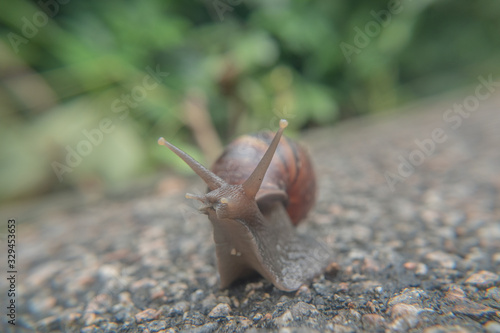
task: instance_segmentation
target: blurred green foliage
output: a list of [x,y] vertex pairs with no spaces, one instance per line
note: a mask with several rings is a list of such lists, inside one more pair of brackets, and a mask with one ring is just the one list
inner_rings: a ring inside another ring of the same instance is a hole
[[[474,83],[478,75],[499,74],[500,44],[500,3],[496,1],[457,1],[408,0],[396,3],[389,1],[314,1],[214,0],[181,2],[169,0],[129,1],[101,1],[43,0],[11,2],[0,11],[0,101],[2,118],[0,125],[0,199],[6,200],[40,194],[66,188],[120,184],[154,171],[165,164],[182,164],[155,143],[160,135],[205,161],[192,134],[210,124],[196,124],[199,114],[191,121],[185,114],[190,105],[198,105],[198,111],[206,112],[223,143],[239,134],[264,128],[276,129],[278,117],[288,117],[291,125],[290,133],[308,127],[322,126],[350,117],[387,110],[416,99]],[[341,46],[347,44],[357,49],[347,57]],[[102,119],[111,121],[106,133],[99,129]],[[71,150],[82,153],[81,159],[68,155]],[[398,13],[391,13],[388,8],[399,3]],[[151,77],[153,71],[169,73]]]

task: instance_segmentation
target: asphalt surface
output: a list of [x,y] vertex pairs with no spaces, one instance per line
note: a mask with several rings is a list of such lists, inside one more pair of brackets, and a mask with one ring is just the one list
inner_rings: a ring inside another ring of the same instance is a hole
[[[408,108],[407,112],[360,119],[305,134],[303,140],[313,156],[319,181],[319,199],[311,214],[297,231],[324,241],[336,256],[329,270],[295,292],[282,292],[261,278],[242,282],[226,290],[219,290],[214,247],[210,222],[195,210],[195,204],[184,198],[184,192],[201,192],[206,187],[199,181],[165,173],[151,189],[108,198],[83,205],[72,205],[52,200],[11,213],[17,220],[16,326],[8,325],[6,315],[8,280],[0,279],[4,301],[1,322],[4,332],[217,332],[269,331],[292,332],[500,332],[500,95],[481,100],[477,109],[463,115],[448,110],[468,97],[466,91],[462,97],[444,98]],[[2,272],[8,269],[2,260]]]

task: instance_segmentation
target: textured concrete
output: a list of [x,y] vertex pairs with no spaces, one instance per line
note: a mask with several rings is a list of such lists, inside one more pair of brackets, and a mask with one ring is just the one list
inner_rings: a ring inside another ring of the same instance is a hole
[[[153,190],[129,194],[78,207],[64,208],[48,199],[42,207],[25,207],[24,212],[33,218],[31,223],[23,222],[23,213],[19,213],[18,242],[19,266],[16,331],[2,320],[6,332],[38,331],[43,332],[173,332],[181,331],[227,332],[263,329],[286,332],[319,331],[352,332],[499,332],[500,302],[500,96],[488,98],[457,127],[459,119],[448,122],[442,118],[447,109],[464,101],[464,97],[444,99],[409,108],[408,112],[361,119],[305,134],[304,140],[314,158],[320,186],[318,202],[307,220],[297,230],[323,240],[335,254],[335,261],[326,273],[293,293],[281,292],[261,278],[243,282],[227,290],[219,291],[214,248],[209,221],[194,210],[194,203],[184,199],[184,193],[200,191],[206,187],[200,182],[165,175]],[[7,287],[4,278],[0,287]]]

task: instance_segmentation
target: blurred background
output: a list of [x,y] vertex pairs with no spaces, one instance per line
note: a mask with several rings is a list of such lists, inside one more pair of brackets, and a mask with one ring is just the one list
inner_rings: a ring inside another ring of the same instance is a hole
[[4,203],[36,198],[59,191],[101,191],[120,188],[170,167],[185,171],[181,161],[155,142],[161,135],[205,163],[211,163],[224,144],[239,134],[264,129],[276,130],[279,117],[290,119],[288,135],[293,136],[302,130],[329,125],[366,114],[389,112],[402,105],[465,87],[477,85],[477,76],[500,75],[500,2],[487,0],[469,1],[433,0],[403,1],[293,1],[233,0],[179,1],[164,0],[134,1],[103,1],[42,0],[9,2],[0,12],[0,200]]

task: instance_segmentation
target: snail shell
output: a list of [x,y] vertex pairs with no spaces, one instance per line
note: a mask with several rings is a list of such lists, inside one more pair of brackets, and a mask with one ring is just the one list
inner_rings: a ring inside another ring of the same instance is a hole
[[[300,145],[288,138],[282,137],[256,197],[257,204],[261,210],[267,210],[271,202],[280,201],[284,204],[293,224],[296,225],[304,219],[314,204],[317,192],[315,173],[309,156],[306,150]],[[254,170],[271,143],[274,136],[272,132],[266,131],[240,137],[231,143],[213,165],[212,171],[217,175],[230,184],[242,184]]]

